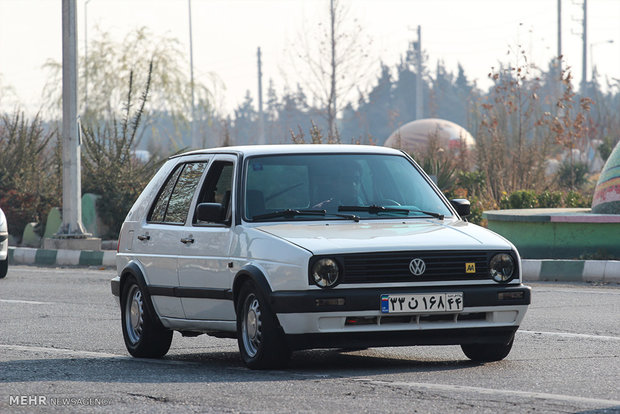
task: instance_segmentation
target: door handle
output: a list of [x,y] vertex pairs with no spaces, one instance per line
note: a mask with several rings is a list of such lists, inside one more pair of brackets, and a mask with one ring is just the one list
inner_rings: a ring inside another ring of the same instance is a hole
[[139,235],[137,236],[138,240],[142,241],[146,241],[150,240],[150,236],[148,234],[146,235]]
[[186,244],[190,244],[194,243],[194,239],[190,237],[186,238],[182,238],[181,241],[182,243]]

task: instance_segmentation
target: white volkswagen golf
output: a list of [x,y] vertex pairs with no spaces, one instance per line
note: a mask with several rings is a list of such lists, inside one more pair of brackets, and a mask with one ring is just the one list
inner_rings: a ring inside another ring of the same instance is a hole
[[243,362],[252,369],[284,366],[295,349],[425,345],[460,345],[466,356],[475,361],[497,361],[507,356],[530,301],[530,289],[521,283],[520,255],[511,243],[492,232],[463,220],[470,210],[467,200],[447,200],[423,171],[406,153],[387,148],[355,145],[282,145],[233,147],[195,151],[170,158],[143,191],[128,214],[120,232],[117,260],[118,276],[111,281],[112,293],[119,299],[124,340],[129,353],[137,357],[162,357],[170,348],[173,330],[190,337],[204,334],[237,339]]

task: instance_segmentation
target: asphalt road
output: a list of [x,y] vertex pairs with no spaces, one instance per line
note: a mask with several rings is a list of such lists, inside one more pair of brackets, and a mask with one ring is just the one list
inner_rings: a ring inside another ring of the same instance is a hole
[[599,286],[584,284],[563,285],[550,283],[533,285],[533,302],[517,335],[512,352],[504,361],[486,364],[472,363],[465,358],[459,347],[429,347],[375,348],[359,352],[307,351],[294,354],[289,370],[276,371],[250,371],[241,364],[235,341],[208,337],[184,338],[175,333],[170,353],[163,360],[140,360],[129,357],[124,347],[120,326],[120,312],[110,292],[109,281],[114,275],[113,270],[59,269],[15,266],[11,268],[6,279],[0,280],[0,412],[225,412],[346,412],[442,413],[463,412],[487,413],[508,412],[528,413],[620,412],[620,289],[618,285]]

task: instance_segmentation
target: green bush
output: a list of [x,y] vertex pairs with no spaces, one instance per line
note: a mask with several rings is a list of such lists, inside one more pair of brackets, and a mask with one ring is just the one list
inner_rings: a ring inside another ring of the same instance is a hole
[[564,207],[571,208],[587,208],[591,207],[592,201],[592,196],[585,196],[577,192],[573,191],[569,191],[565,196],[564,201]]
[[7,217],[9,232],[20,241],[24,228],[28,222],[39,222],[44,227],[47,214],[51,207],[60,204],[62,192],[61,164],[59,146],[49,148],[56,134],[45,130],[38,115],[31,121],[26,119],[23,113],[17,113],[11,116],[3,115],[0,121],[0,206]]
[[586,163],[580,162],[572,162],[566,161],[561,164],[557,174],[559,184],[562,188],[571,189],[580,189],[587,181],[588,167]]
[[457,187],[465,189],[469,195],[475,195],[482,194],[484,190],[486,183],[486,174],[482,171],[459,171],[457,174]]
[[483,224],[483,219],[482,215],[484,210],[486,210],[485,206],[481,199],[476,196],[472,196],[467,199],[470,201],[470,214],[467,218],[468,221],[474,224],[479,224],[477,225]]
[[538,198],[535,192],[531,190],[519,190],[512,193],[508,196],[504,195],[500,201],[500,209],[525,209],[536,208],[538,205]]
[[422,168],[428,175],[436,177],[437,186],[444,192],[453,190],[456,183],[456,167],[450,162],[443,159],[437,159],[425,158],[422,163]]
[[578,192],[572,191],[565,193],[558,191],[553,192],[545,191],[538,194],[531,190],[518,190],[509,195],[504,195],[500,202],[500,209],[517,209],[540,208],[585,208],[590,207],[592,201],[591,197],[585,196]]
[[562,207],[563,203],[563,193],[558,191],[554,192],[544,191],[537,195],[537,206],[540,208],[558,208]]

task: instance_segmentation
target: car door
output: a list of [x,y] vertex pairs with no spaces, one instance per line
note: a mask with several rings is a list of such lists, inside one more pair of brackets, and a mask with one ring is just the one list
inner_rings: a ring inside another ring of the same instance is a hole
[[179,163],[173,170],[160,190],[150,209],[145,222],[135,235],[136,239],[134,245],[135,255],[141,263],[145,271],[153,304],[160,316],[178,318],[185,318],[180,298],[176,294],[176,290],[179,286],[178,269],[178,255],[183,244],[181,240],[185,234],[184,227],[188,219],[188,213],[195,193],[209,159],[203,159]]
[[192,212],[195,212],[195,206],[201,202],[221,203],[224,207],[221,219],[217,222],[200,222],[194,218],[190,224],[184,228],[186,241],[179,256],[179,275],[181,300],[188,319],[219,321],[235,321],[235,311],[230,293],[232,288],[233,270],[229,266],[232,261],[229,253],[233,235],[232,228],[235,200],[235,190],[234,192],[236,156],[223,154],[214,157],[210,165]]

